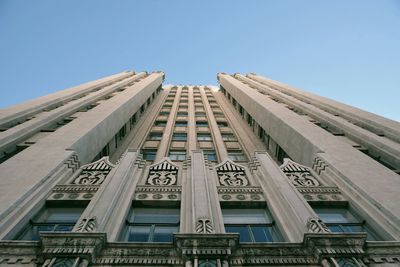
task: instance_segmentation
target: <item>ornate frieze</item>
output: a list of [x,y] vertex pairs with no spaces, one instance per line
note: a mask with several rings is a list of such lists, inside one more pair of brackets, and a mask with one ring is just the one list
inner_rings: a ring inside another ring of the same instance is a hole
[[285,157],[283,165],[280,166],[281,169],[286,175],[294,186],[299,187],[306,187],[321,186],[321,184],[317,178],[312,174],[310,169],[307,167],[299,164]]
[[181,187],[179,186],[137,186],[135,196],[135,200],[159,200],[180,201],[181,197]]
[[341,193],[341,191],[336,187],[330,187],[321,186],[317,187],[297,187],[297,189],[303,196],[307,201],[311,202],[316,201],[316,202],[327,201],[341,201],[345,202],[347,201]]
[[47,200],[57,201],[64,200],[91,200],[92,198],[98,190],[99,189],[99,185],[56,185],[53,189],[51,194],[48,198]]
[[238,187],[243,186],[247,186],[249,185],[249,181],[246,175],[244,167],[241,166],[235,163],[228,159],[224,162],[216,166],[216,170],[218,178],[220,185],[225,186]]
[[217,188],[220,201],[241,201],[239,202],[248,201],[257,201],[264,202],[265,200],[262,190],[260,187],[234,187],[218,186]]
[[113,164],[109,162],[109,158],[108,157],[104,157],[99,160],[95,162],[83,166],[82,165],[80,174],[75,178],[73,179],[72,184],[81,185],[99,185],[103,183],[106,177],[112,169],[114,166]]
[[178,171],[178,167],[171,162],[170,162],[168,158],[164,158],[161,162],[150,166],[149,173],[146,182],[146,184],[156,186],[165,186],[176,185],[177,183]]

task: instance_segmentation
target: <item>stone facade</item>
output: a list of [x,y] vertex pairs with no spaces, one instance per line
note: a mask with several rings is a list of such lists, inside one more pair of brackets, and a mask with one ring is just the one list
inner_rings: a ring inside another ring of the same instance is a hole
[[179,266],[194,267],[219,266],[400,266],[400,124],[367,112],[299,90],[255,74],[217,74],[219,86],[163,86],[164,74],[126,71],[0,111],[0,266],[84,267],[89,266]]

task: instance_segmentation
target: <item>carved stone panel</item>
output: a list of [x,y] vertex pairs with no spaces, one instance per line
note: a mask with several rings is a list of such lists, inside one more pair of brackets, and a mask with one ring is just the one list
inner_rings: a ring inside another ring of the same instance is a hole
[[225,161],[227,162],[221,164],[216,167],[217,174],[219,181],[220,184],[224,186],[233,186],[231,187],[245,186],[249,185],[249,182],[246,175],[245,170],[244,168],[239,165],[236,164],[229,160]]
[[315,178],[311,172],[310,168],[307,167],[299,164],[286,158],[284,161],[284,164],[280,167],[281,169],[286,175],[294,186],[299,187],[306,187],[321,186],[321,184],[316,177]]
[[108,157],[103,157],[103,158],[95,162],[85,165],[81,167],[82,171],[81,172],[72,182],[72,184],[81,185],[99,185],[103,183],[106,177],[112,169],[114,165],[110,163]]
[[156,186],[163,186],[176,185],[177,183],[178,167],[176,166],[167,159],[164,159],[163,161],[155,165],[150,166],[150,168],[148,176],[146,182],[146,184]]

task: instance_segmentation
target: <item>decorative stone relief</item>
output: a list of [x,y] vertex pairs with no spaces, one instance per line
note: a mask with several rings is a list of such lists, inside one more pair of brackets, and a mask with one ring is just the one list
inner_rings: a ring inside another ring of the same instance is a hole
[[249,182],[246,175],[244,167],[242,167],[229,160],[228,160],[223,163],[219,164],[216,168],[218,178],[221,185],[226,186],[231,186],[236,187],[241,186],[245,186],[249,185]]
[[172,163],[166,158],[164,160],[159,163],[155,165],[150,166],[149,174],[147,179],[146,184],[151,185],[161,186],[176,185],[177,183],[178,167],[176,166]]
[[313,218],[309,218],[307,222],[307,227],[310,233],[327,233],[331,232],[329,229],[323,222],[320,218],[316,217],[311,217]]
[[93,218],[85,218],[81,220],[77,227],[76,232],[93,232],[96,230],[97,226],[97,221],[95,216],[91,217]]
[[81,167],[82,170],[78,177],[75,178],[72,182],[72,184],[83,185],[99,185],[103,183],[106,177],[114,166],[114,165],[109,162],[109,158],[107,157],[103,157],[103,158],[95,162],[85,165]]
[[287,158],[285,158],[283,163],[280,167],[281,169],[286,175],[294,186],[299,187],[306,187],[321,186],[321,183],[315,178],[311,172],[310,168],[307,167],[299,164]]
[[211,220],[207,218],[201,218],[197,220],[196,227],[196,232],[199,233],[209,234],[214,232],[214,229]]

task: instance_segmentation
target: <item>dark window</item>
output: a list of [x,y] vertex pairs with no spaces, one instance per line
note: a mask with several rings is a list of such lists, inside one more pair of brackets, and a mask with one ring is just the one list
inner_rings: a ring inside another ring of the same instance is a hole
[[132,208],[129,217],[126,222],[126,229],[123,237],[123,241],[132,242],[173,242],[173,233],[179,233],[179,209],[145,208]]
[[213,161],[217,161],[217,156],[214,150],[206,150],[202,152],[204,153],[204,156],[208,159],[206,160]]
[[330,208],[332,207],[327,208],[314,208],[315,211],[322,220],[326,225],[332,232],[367,232],[367,240],[371,241],[372,240],[379,240],[379,237],[366,225],[366,221],[359,218],[359,216],[351,212],[350,212],[348,208]]
[[186,141],[187,139],[187,134],[185,133],[174,133],[172,137],[172,140],[175,141]]
[[196,126],[199,127],[208,127],[208,122],[204,121],[196,121]]
[[176,121],[175,126],[178,127],[186,127],[187,125],[187,121]]
[[225,141],[236,141],[236,139],[234,135],[232,134],[221,134],[222,139]]
[[223,128],[224,127],[228,127],[228,126],[227,122],[223,122],[219,121],[217,123],[218,127]]
[[186,112],[177,112],[177,117],[183,117],[188,116],[188,113]]
[[223,209],[222,211],[225,228],[226,232],[232,232],[240,234],[240,242],[276,242],[282,240],[280,233],[276,227],[272,217],[268,210],[260,209]]
[[148,140],[162,140],[163,133],[159,132],[152,132],[154,133],[150,133]]
[[157,150],[144,150],[142,151],[143,155],[143,159],[145,160],[152,161],[154,160],[156,156]]
[[228,151],[228,155],[229,159],[231,159],[233,161],[247,161],[247,159],[245,155],[244,155],[242,151]]
[[166,125],[166,121],[157,121],[156,120],[155,125],[161,127],[165,127]]
[[212,139],[211,135],[206,133],[198,133],[197,136],[197,140],[200,141],[211,141]]
[[23,230],[17,238],[17,239],[22,240],[39,240],[39,232],[52,232],[56,231],[69,232],[71,231],[78,220],[80,216],[84,210],[84,208],[70,207],[65,207],[61,208],[45,208],[29,222],[28,226]]

